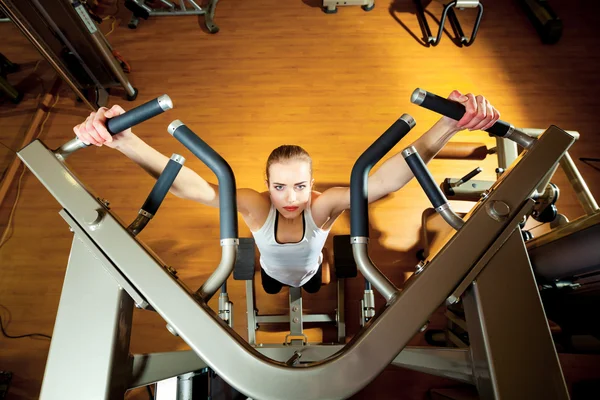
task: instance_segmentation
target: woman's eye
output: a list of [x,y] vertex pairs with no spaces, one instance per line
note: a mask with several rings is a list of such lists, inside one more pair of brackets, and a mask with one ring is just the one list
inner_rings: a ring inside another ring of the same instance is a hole
[[283,186],[279,185],[277,185],[273,187],[277,190],[282,190],[283,188]]
[[295,187],[299,190],[305,190],[303,189],[307,186],[303,185],[299,185]]

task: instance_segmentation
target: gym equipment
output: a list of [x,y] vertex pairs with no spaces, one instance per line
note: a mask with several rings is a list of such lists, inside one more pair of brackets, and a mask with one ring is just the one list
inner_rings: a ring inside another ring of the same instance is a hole
[[[210,0],[206,8],[200,7],[195,0],[179,0],[179,7],[168,0],[160,0],[160,4],[167,7],[157,8],[153,8],[147,4],[146,0],[125,0],[125,5],[133,14],[128,25],[129,29],[136,29],[139,23],[139,17],[147,20],[150,16],[199,15],[204,15],[205,19],[205,24],[209,32],[213,34],[219,32],[219,27],[213,23],[215,11],[218,0]],[[191,6],[191,10],[186,6],[186,2]]]
[[[60,214],[75,233],[42,386],[41,399],[121,398],[126,390],[210,367],[230,385],[248,397],[260,399],[322,399],[347,398],[366,386],[390,363],[476,385],[482,399],[508,398],[565,399],[569,396],[518,224],[534,208],[531,194],[572,144],[575,138],[553,125],[537,139],[529,138],[500,120],[490,131],[525,144],[525,150],[462,221],[453,216],[442,193],[437,193],[414,148],[404,152],[416,176],[438,209],[458,230],[449,234],[438,252],[419,264],[418,270],[399,291],[368,257],[369,236],[367,186],[369,170],[416,125],[411,116],[404,114],[359,157],[351,173],[351,245],[358,269],[387,302],[346,345],[276,345],[250,346],[207,303],[232,272],[238,249],[235,177],[225,161],[179,120],[172,122],[167,131],[214,171],[219,180],[221,264],[199,290],[190,290],[177,276],[176,271],[163,262],[100,200],[79,181],[58,155],[37,139],[17,154],[63,207]],[[428,317],[447,299],[454,300],[463,297],[471,342],[470,349],[411,348],[405,345],[426,324]],[[133,306],[159,313],[169,328],[190,346],[192,351],[139,355],[128,354]],[[141,122],[149,113],[136,109],[114,119],[131,118],[128,124]],[[528,334],[515,336],[507,327],[519,326]],[[516,296],[505,296],[505,289],[509,285]]]
[[[483,6],[479,0],[453,0],[445,4],[443,10],[437,35],[433,37],[425,13],[422,0],[414,0],[417,10],[417,17],[423,30],[424,38],[426,43],[432,46],[437,46],[441,39],[447,17],[456,35],[456,41],[459,46],[469,46],[473,44],[477,35],[483,12]],[[459,21],[454,10],[456,9],[463,10],[467,8],[478,8],[478,12],[474,26],[470,37],[465,36]]]
[[558,17],[550,6],[547,0],[518,0],[533,25],[544,44],[553,44],[558,42],[562,35],[562,31],[563,27],[562,20]]
[[[346,339],[345,324],[344,301],[345,289],[343,276],[352,275],[352,271],[341,271],[342,265],[336,265],[336,278],[337,306],[333,314],[315,314],[309,315],[303,314],[302,303],[302,288],[289,287],[289,315],[259,315],[256,306],[254,291],[255,251],[254,240],[250,238],[240,238],[238,253],[234,270],[234,280],[245,280],[246,293],[248,341],[250,345],[256,346],[256,332],[261,324],[270,324],[289,323],[290,333],[286,336],[284,344],[295,346],[309,343],[308,338],[303,331],[304,322],[313,322],[334,324],[337,328],[337,343],[344,344]],[[338,249],[334,244],[334,256]],[[354,276],[356,276],[356,268],[354,264]]]
[[[569,154],[565,152],[558,164],[566,175],[574,190],[586,215],[571,222],[563,215],[558,213],[554,204],[558,197],[558,187],[549,182],[557,168],[552,168],[531,197],[536,200],[531,217],[540,222],[549,222],[554,229],[536,238],[527,231],[522,232],[548,317],[559,326],[554,335],[556,341],[564,349],[573,352],[586,348],[594,352],[600,352],[600,326],[594,318],[589,318],[600,297],[600,255],[597,244],[600,239],[600,209]],[[459,304],[449,306],[445,314],[449,321],[445,331],[427,331],[426,338],[430,344],[466,347],[470,344],[463,308]],[[448,178],[439,186],[451,199],[478,201],[494,183],[485,181],[470,181],[464,178],[459,180]],[[448,230],[442,226],[433,209],[427,209],[423,214],[422,243],[426,246],[418,258],[424,259],[430,250],[435,251],[437,245],[430,242],[428,232],[434,231],[437,236],[443,236]],[[510,165],[517,157],[518,150],[515,143],[508,142],[504,143],[505,139],[497,138],[499,165]],[[544,131],[537,129],[521,129],[524,133],[537,138]],[[574,342],[574,337],[587,337],[585,346]],[[579,132],[567,131],[574,139],[579,139]],[[505,173],[504,168],[499,168],[498,175]],[[470,182],[463,186],[459,181]],[[474,148],[482,147],[475,143]],[[525,219],[520,225],[525,226]]]
[[330,14],[337,13],[337,6],[354,6],[359,5],[365,11],[371,11],[375,6],[375,0],[323,0],[323,5],[322,9],[325,13]]
[[110,88],[121,86],[125,90],[127,100],[132,101],[136,99],[138,92],[131,84],[113,54],[112,48],[79,0],[48,0],[43,2],[39,0],[0,0],[0,10],[4,12],[50,64],[75,93],[77,97],[83,101],[93,110],[106,105]]
[[17,104],[21,101],[23,97],[23,93],[19,92],[8,82],[6,78],[8,74],[16,72],[20,69],[20,66],[9,61],[4,55],[0,53],[0,89],[4,94],[10,98],[13,103]]

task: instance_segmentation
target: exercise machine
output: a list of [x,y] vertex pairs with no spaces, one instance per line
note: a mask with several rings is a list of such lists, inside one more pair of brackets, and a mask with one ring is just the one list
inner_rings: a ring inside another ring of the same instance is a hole
[[71,87],[78,99],[85,102],[93,111],[107,104],[110,88],[121,87],[125,92],[128,101],[136,100],[138,92],[129,81],[106,38],[98,28],[81,2],[77,0],[49,0],[45,1],[35,0],[0,0],[0,11],[4,12],[24,35],[50,64],[64,81]]
[[562,35],[563,26],[562,21],[553,10],[547,0],[519,0],[520,4],[536,30],[543,44],[553,44],[558,42]]
[[23,97],[23,93],[14,88],[7,80],[7,75],[15,72],[19,71],[20,67],[18,64],[13,63],[0,53],[0,91],[2,91],[4,95],[8,97],[13,103],[17,104],[21,101]]
[[128,25],[129,29],[136,29],[139,23],[140,18],[146,20],[151,16],[172,16],[195,15],[204,15],[205,19],[205,24],[209,33],[213,34],[218,32],[219,28],[214,22],[214,18],[216,7],[218,0],[209,0],[208,5],[204,8],[197,4],[196,0],[178,0],[178,5],[168,0],[159,0],[160,8],[154,8],[145,0],[125,0],[125,6],[132,12],[132,16]]
[[375,0],[323,0],[323,5],[322,9],[325,13],[330,14],[337,13],[337,6],[360,6],[365,11],[371,11],[375,6]]
[[[442,35],[444,31],[446,20],[449,21],[456,35],[455,41],[457,45],[466,47],[472,45],[475,40],[483,14],[483,6],[479,0],[453,0],[444,4],[437,35],[433,36],[427,20],[425,10],[421,0],[414,0],[417,11],[417,17],[423,32],[425,42],[429,45],[436,46],[440,43]],[[473,9],[478,8],[477,16],[470,37],[465,35],[459,20],[456,15],[455,10]]]
[[[323,323],[336,326],[337,330],[336,342],[344,345],[346,338],[344,304],[345,290],[345,276],[356,276],[356,264],[335,263],[336,291],[337,306],[333,313],[325,314],[314,314],[308,315],[303,313],[302,300],[302,288],[294,287],[289,287],[289,315],[259,315],[254,293],[255,259],[255,246],[253,238],[240,238],[237,258],[233,273],[234,279],[245,281],[247,313],[248,341],[250,345],[257,346],[256,333],[261,324],[289,324],[289,333],[285,338],[284,344],[292,345],[305,344],[309,343],[308,338],[304,332],[304,323]],[[337,235],[334,239],[334,255],[345,250],[349,247],[341,248]]]
[[[437,210],[453,228],[438,251],[417,265],[416,272],[400,291],[372,262],[368,254],[369,234],[367,186],[369,170],[415,127],[414,118],[404,113],[357,160],[351,172],[351,228],[350,241],[357,268],[385,300],[385,304],[346,345],[307,344],[250,346],[207,303],[231,275],[238,253],[235,177],[228,163],[181,121],[175,119],[166,130],[213,171],[219,182],[221,263],[198,290],[190,289],[137,235],[156,213],[183,160],[174,154],[133,224],[126,224],[70,171],[65,161],[72,152],[86,147],[76,139],[53,151],[37,139],[18,152],[19,157],[62,206],[60,213],[74,235],[41,391],[41,399],[122,398],[127,390],[211,367],[230,386],[252,399],[343,399],[361,390],[391,364],[474,384],[482,399],[515,398],[569,399],[569,395],[518,223],[534,209],[531,194],[574,142],[573,136],[553,125],[535,140],[500,120],[488,132],[519,142],[525,149],[464,218],[456,216],[413,147],[403,150],[403,156]],[[463,298],[471,341],[469,349],[427,348],[407,347],[409,341],[442,303]],[[188,344],[192,351],[130,355],[129,342],[134,306],[161,315],[168,329]],[[108,131],[118,132],[173,107],[167,96],[163,96],[108,121]],[[421,104],[458,120],[465,111],[463,106],[419,89],[414,94]],[[520,326],[525,334],[516,336],[506,327]],[[506,296],[505,288],[510,286],[515,296]]]
[[[600,209],[569,153],[567,151],[555,167],[550,170],[531,197],[535,202],[530,218],[538,223],[548,224],[551,230],[536,237],[526,227],[526,219],[521,222],[521,228],[541,296],[549,319],[557,325],[552,327],[554,339],[563,351],[576,352],[600,352],[600,327],[595,319],[588,317],[600,298],[600,250],[596,244],[600,238]],[[513,142],[496,136],[496,148],[488,149],[482,144],[457,143],[449,146],[435,156],[444,159],[485,159],[488,154],[497,154],[498,160],[496,174],[499,178],[517,158],[521,149]],[[468,347],[469,337],[462,304],[450,304],[446,310],[447,326],[445,330],[431,330],[426,332],[426,339],[430,344],[439,346]],[[479,166],[460,179],[446,178],[440,186],[447,199],[477,202],[495,182],[471,179],[481,172]],[[559,212],[555,204],[559,197],[559,187],[551,182],[557,168],[561,168],[586,214],[572,221]],[[424,248],[418,254],[418,258],[423,259],[437,246],[436,241],[448,231],[434,209],[428,209],[423,212],[421,239]],[[540,129],[524,128],[519,130],[536,139],[544,131]],[[579,139],[579,131],[567,131],[575,140]]]

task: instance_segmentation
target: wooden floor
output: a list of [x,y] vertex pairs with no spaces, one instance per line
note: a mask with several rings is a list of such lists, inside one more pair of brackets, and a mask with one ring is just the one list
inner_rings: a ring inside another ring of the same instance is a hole
[[[133,68],[129,78],[140,94],[135,102],[128,102],[118,93],[109,100],[128,109],[167,92],[176,108],[139,126],[134,132],[164,154],[180,153],[187,158],[186,164],[213,182],[213,174],[166,132],[167,124],[178,118],[187,124],[231,164],[239,187],[264,188],[264,163],[271,149],[283,143],[301,144],[313,157],[317,189],[348,183],[353,161],[400,115],[407,112],[417,120],[416,129],[393,151],[398,152],[429,128],[439,116],[411,104],[408,97],[417,86],[447,97],[453,89],[485,95],[501,113],[503,119],[519,127],[546,128],[551,124],[582,133],[571,153],[595,197],[600,197],[600,172],[578,160],[582,157],[597,157],[600,153],[599,114],[600,60],[597,30],[600,18],[598,1],[550,1],[565,23],[562,41],[552,46],[543,45],[516,1],[483,1],[486,10],[474,46],[459,49],[446,34],[437,47],[424,47],[411,0],[380,2],[369,14],[356,7],[340,7],[337,15],[325,15],[314,0],[222,0],[218,5],[215,20],[221,30],[216,36],[206,33],[197,17],[165,17],[142,20],[137,30],[127,29],[128,11],[121,6],[118,25],[108,39]],[[25,172],[8,242],[0,250],[0,316],[9,335],[52,332],[72,237],[60,215],[58,204],[33,175]],[[220,257],[217,210],[168,196],[157,216],[140,236],[189,286],[199,287],[216,266]],[[421,212],[430,205],[415,181],[371,207],[371,258],[397,286],[401,286],[416,264]],[[109,200],[112,208],[123,220],[132,220],[153,185],[152,179],[117,151],[93,147],[72,156],[67,163],[94,192]],[[39,95],[53,72],[45,61],[32,71],[41,57],[13,25],[0,23],[1,52],[14,62],[24,64],[26,71],[8,79],[26,91],[26,98],[19,106],[3,100],[0,106],[1,139],[9,148],[18,149]],[[0,369],[15,373],[8,400],[35,399],[39,394],[49,343],[43,339],[0,339]],[[354,398],[423,399],[428,387],[448,385],[452,382],[392,367]],[[168,351],[188,348],[183,341],[171,335],[158,315],[135,310],[131,349],[136,353]],[[72,128],[90,113],[65,86],[40,136],[51,149],[73,137]],[[429,164],[436,181],[461,176],[478,165],[483,167],[482,179],[494,179],[495,157],[489,157],[484,162],[435,160]],[[593,357],[564,357],[563,365],[568,383],[598,374],[600,361]],[[357,331],[362,280],[348,281],[346,310],[350,335]],[[245,336],[244,284],[231,280],[228,288],[235,307],[235,329]],[[324,312],[334,308],[335,292],[333,285],[304,298],[307,311]],[[561,172],[555,181],[561,189],[560,211],[572,219],[583,213]],[[286,294],[270,296],[258,292],[260,312],[286,312]],[[6,228],[17,191],[17,183],[0,209],[0,231]],[[493,147],[494,141],[481,132],[463,132],[452,140],[481,142]],[[349,233],[347,215],[335,225],[331,235]],[[441,15],[441,6],[435,2],[427,7],[435,16]],[[128,398],[147,398],[144,391],[130,391]],[[262,335],[260,339],[282,341],[283,333],[275,337]],[[9,164],[10,152],[4,152],[2,170]],[[470,204],[455,203],[456,210],[466,211]],[[240,222],[240,235],[249,236],[249,230]],[[109,22],[103,23],[103,32],[111,30]],[[418,335],[411,344],[424,343]],[[465,10],[466,22],[474,16]]]

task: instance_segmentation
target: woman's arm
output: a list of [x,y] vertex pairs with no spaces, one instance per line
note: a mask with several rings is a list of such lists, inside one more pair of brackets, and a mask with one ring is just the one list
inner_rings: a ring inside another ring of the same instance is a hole
[[[146,143],[129,129],[112,136],[106,129],[106,120],[120,115],[125,112],[120,106],[116,105],[109,110],[101,107],[97,112],[93,112],[84,122],[73,129],[76,135],[84,142],[100,146],[104,145],[118,150],[141,167],[153,177],[157,179],[167,165],[169,158],[162,154]],[[170,192],[180,198],[192,200],[211,207],[219,207],[218,185],[208,182],[195,172],[184,165],[170,188]],[[268,201],[259,193],[251,189],[238,189],[236,193],[238,210],[247,220],[259,219],[269,207]]]
[[[485,130],[492,126],[500,117],[499,112],[482,96],[475,96],[471,94],[463,95],[457,91],[453,91],[448,98],[461,103],[467,108],[464,117],[459,121],[455,121],[445,117],[442,118],[412,144],[416,148],[424,162],[428,163],[456,133],[464,129],[475,130]],[[412,172],[405,161],[401,153],[397,153],[382,164],[368,179],[368,199],[369,203],[376,201],[401,188],[413,178]],[[326,190],[315,202],[316,213],[321,220],[326,220],[330,218],[335,218],[345,210],[350,208],[350,188],[337,187]]]

